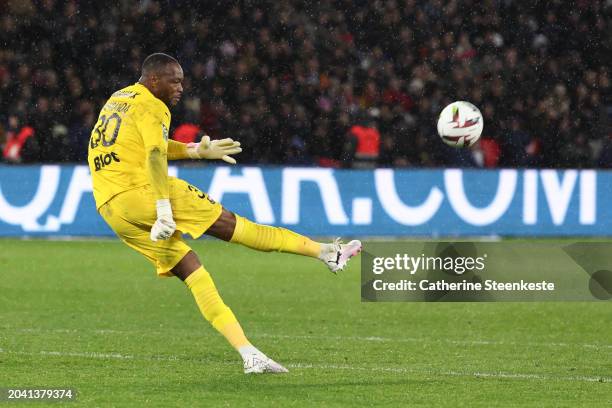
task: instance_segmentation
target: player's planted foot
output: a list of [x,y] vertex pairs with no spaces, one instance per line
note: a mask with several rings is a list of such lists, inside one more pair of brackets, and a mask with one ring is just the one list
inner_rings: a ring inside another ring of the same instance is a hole
[[362,246],[361,242],[358,240],[353,240],[346,244],[343,244],[340,238],[336,238],[332,244],[325,244],[325,245],[319,258],[327,265],[331,272],[335,274],[339,271],[343,270],[347,264],[349,259],[361,252]]
[[287,369],[278,363],[264,355],[253,354],[244,360],[244,364],[243,365],[245,374],[254,374],[271,373],[273,374],[286,373],[289,371]]
[[252,345],[250,345],[238,349],[243,359],[244,374],[256,374],[273,373],[271,374],[288,373],[287,369],[278,363],[268,357]]

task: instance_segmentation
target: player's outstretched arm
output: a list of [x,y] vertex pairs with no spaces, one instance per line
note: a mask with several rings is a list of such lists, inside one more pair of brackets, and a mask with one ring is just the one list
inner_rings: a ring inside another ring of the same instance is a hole
[[215,160],[219,159],[231,164],[236,164],[236,160],[231,155],[239,154],[242,150],[240,143],[229,138],[218,140],[212,140],[206,134],[199,143],[192,143],[186,144],[171,140],[168,141],[168,159],[172,160],[187,159],[200,159]]
[[191,143],[187,144],[172,140],[168,141],[168,160],[195,159],[200,159],[215,160],[219,159],[231,164],[236,164],[236,160],[229,155],[239,154],[242,150],[240,143],[229,138],[218,140],[211,140],[209,136],[204,136],[199,143]]
[[181,160],[190,158],[187,152],[187,148],[188,144],[169,139],[167,149],[167,156],[168,160]]

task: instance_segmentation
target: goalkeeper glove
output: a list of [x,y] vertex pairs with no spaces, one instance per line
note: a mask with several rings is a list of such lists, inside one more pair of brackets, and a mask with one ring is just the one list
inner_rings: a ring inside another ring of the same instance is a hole
[[229,138],[218,140],[211,140],[209,136],[204,135],[199,143],[189,143],[187,146],[187,153],[191,159],[206,159],[210,160],[219,159],[231,164],[236,164],[236,160],[228,155],[239,154],[242,150],[240,146],[240,143]]
[[172,211],[169,199],[160,199],[156,201],[157,219],[151,228],[150,239],[155,242],[160,239],[165,240],[169,239],[174,233],[176,229],[176,224],[173,219]]

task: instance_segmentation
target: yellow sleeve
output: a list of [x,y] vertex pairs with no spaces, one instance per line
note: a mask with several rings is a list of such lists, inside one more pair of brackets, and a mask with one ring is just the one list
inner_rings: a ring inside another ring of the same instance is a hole
[[187,151],[187,144],[173,140],[168,140],[168,160],[175,160],[188,159],[189,157]]
[[167,151],[167,135],[169,126],[164,123],[164,111],[154,106],[149,105],[144,107],[143,111],[138,121],[137,125],[143,140],[146,154],[146,160],[145,162],[147,177],[157,200],[169,198],[168,176]]

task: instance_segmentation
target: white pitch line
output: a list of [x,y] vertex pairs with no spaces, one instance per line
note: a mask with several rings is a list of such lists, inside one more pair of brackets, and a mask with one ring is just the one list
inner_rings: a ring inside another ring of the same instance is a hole
[[312,335],[284,335],[264,333],[254,333],[252,337],[265,337],[276,338],[321,340],[328,339],[343,341],[350,340],[372,342],[398,342],[421,343],[444,343],[458,345],[490,345],[513,346],[531,346],[554,347],[580,347],[596,349],[612,349],[612,345],[608,344],[563,343],[553,342],[510,342],[491,340],[459,340],[432,338],[415,338],[411,337],[393,338],[374,336],[368,336],[364,337],[358,336],[334,336]]
[[[405,374],[441,376],[487,378],[496,378],[526,380],[553,381],[588,382],[596,382],[607,383],[612,382],[612,377],[568,376],[558,376],[529,373],[491,372],[445,371],[439,371],[428,369],[416,369],[401,367],[365,367],[345,365],[323,364],[311,364],[294,363],[285,365],[289,368],[298,369],[333,370],[344,371],[387,372]],[[129,355],[117,353],[81,352],[42,351],[36,352],[16,351],[0,349],[0,353],[20,355],[37,356],[71,357],[101,359],[132,360],[163,361],[178,361],[189,358],[171,355],[165,356],[147,356]],[[238,362],[219,362],[224,365],[239,365]]]
[[0,353],[31,356],[46,356],[69,357],[89,358],[96,359],[107,359],[130,360],[139,359],[148,360],[175,361],[180,359],[176,356],[138,356],[116,353],[86,352],[71,352],[49,351],[30,352],[26,351],[19,351],[0,349]]
[[[309,340],[361,341],[366,342],[431,343],[438,343],[458,345],[476,346],[481,345],[504,346],[520,346],[564,348],[579,347],[600,350],[612,349],[612,344],[567,343],[561,342],[510,342],[494,340],[462,340],[431,338],[424,338],[404,337],[398,338],[375,336],[336,336],[314,335],[288,335],[254,332],[251,337],[275,338],[284,339]],[[162,333],[162,331],[152,330],[126,330],[104,329],[64,329],[22,328],[0,327],[0,330],[10,330],[28,333],[44,332],[57,333],[80,333],[90,331],[96,334],[106,335],[112,334],[157,333]]]
[[441,375],[446,376],[468,377],[521,379],[550,380],[578,381],[583,382],[612,382],[612,378],[608,377],[570,376],[556,376],[525,373],[487,372],[437,371],[426,369],[422,370],[399,367],[361,367],[342,365],[312,364],[287,364],[288,368],[316,369],[325,370],[341,370],[372,371],[389,372],[413,374]]

